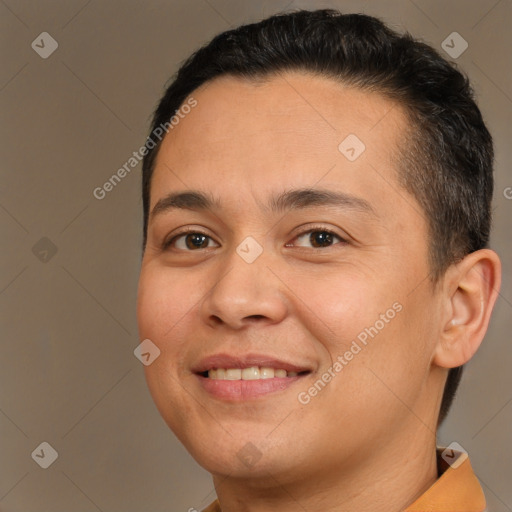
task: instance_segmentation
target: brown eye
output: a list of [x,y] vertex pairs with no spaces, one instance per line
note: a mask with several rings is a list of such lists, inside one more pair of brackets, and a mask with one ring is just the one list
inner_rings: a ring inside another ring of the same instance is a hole
[[179,250],[188,251],[194,251],[200,249],[205,249],[210,247],[210,242],[214,241],[207,235],[203,233],[199,232],[187,232],[175,236],[169,241],[164,244],[164,249],[171,247]]
[[329,247],[333,245],[338,242],[345,242],[342,238],[330,231],[316,229],[318,230],[311,230],[307,231],[296,237],[296,243],[295,245],[303,247],[322,248]]
[[310,234],[310,242],[312,246],[317,247],[323,247],[331,245],[333,241],[333,234],[325,231],[315,231]]
[[208,245],[208,239],[210,238],[205,235],[198,233],[193,233],[185,235],[185,243],[187,248],[191,249],[206,248]]

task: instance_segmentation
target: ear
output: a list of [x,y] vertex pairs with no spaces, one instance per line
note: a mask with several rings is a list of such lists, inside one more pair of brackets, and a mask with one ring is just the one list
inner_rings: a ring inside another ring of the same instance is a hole
[[446,272],[443,278],[442,297],[444,314],[441,335],[434,352],[433,363],[444,368],[451,368],[463,365],[471,359],[481,344],[487,329],[492,311],[498,295],[501,282],[501,264],[498,256],[493,250],[483,249],[469,254],[460,262],[451,266]]

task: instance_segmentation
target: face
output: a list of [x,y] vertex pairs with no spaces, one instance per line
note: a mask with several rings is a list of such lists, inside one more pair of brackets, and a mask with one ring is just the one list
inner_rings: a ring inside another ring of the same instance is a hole
[[415,436],[435,414],[429,379],[440,308],[429,280],[427,226],[419,204],[398,185],[395,156],[407,127],[402,109],[379,95],[345,87],[334,80],[289,72],[260,84],[224,76],[193,92],[197,105],[166,135],[159,152],[152,181],[148,237],[139,284],[138,313],[140,340],[148,338],[160,349],[160,356],[144,369],[150,391],[163,418],[196,460],[212,474],[250,477],[278,474],[283,481],[338,471]]

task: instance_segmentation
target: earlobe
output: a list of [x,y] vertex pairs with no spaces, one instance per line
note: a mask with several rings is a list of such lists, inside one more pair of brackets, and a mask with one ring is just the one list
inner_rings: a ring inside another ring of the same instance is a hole
[[436,346],[433,363],[443,368],[451,368],[463,365],[471,359],[481,344],[487,329],[492,311],[498,295],[501,282],[501,264],[498,256],[494,251],[487,249],[482,249],[466,256],[463,260],[449,268],[444,277],[444,285],[443,289],[445,306],[447,312],[440,338]]

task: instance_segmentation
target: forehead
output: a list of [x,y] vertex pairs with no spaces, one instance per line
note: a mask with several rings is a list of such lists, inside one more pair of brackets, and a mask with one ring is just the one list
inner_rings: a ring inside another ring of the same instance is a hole
[[289,72],[282,75],[254,81],[227,76],[220,77],[204,85],[191,94],[198,103],[165,137],[158,154],[152,182],[151,206],[170,188],[199,188],[217,190],[228,183],[236,188],[239,198],[250,194],[263,202],[266,193],[276,189],[288,189],[292,186],[311,187],[318,183],[325,187],[337,187],[358,195],[380,196],[385,181],[396,183],[396,155],[407,126],[404,114],[400,106],[379,94],[348,87],[333,79],[300,72]]

